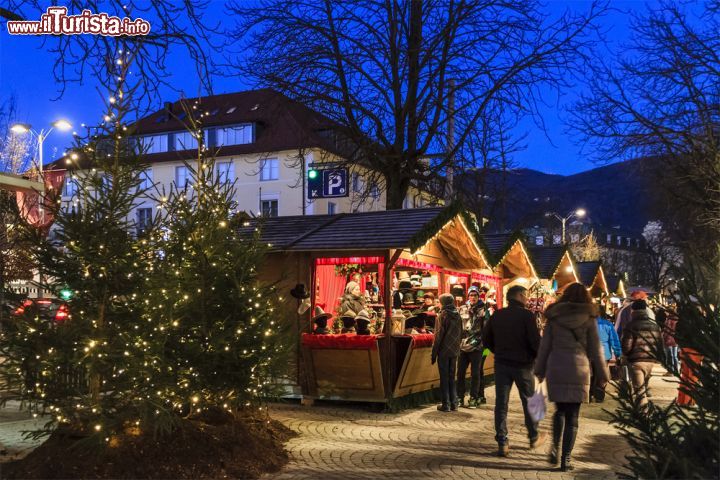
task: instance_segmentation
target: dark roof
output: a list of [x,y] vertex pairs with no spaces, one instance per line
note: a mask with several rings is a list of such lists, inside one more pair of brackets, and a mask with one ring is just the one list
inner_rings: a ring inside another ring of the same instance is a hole
[[500,234],[485,234],[481,236],[487,249],[490,254],[494,259],[501,258],[502,256],[513,243],[514,235],[510,233],[504,233]]
[[607,286],[609,291],[613,293],[617,293],[620,284],[621,278],[620,276],[614,275],[608,275],[610,276],[606,276],[606,280]]
[[548,247],[535,247],[529,248],[529,253],[536,270],[539,276],[544,279],[550,279],[556,271],[566,251],[566,247],[562,246],[552,246]]
[[[133,134],[144,135],[186,130],[187,126],[176,116],[183,116],[185,111],[184,107],[196,105],[198,113],[211,113],[202,118],[203,127],[251,123],[256,124],[256,140],[249,144],[224,146],[216,152],[215,156],[223,156],[264,153],[305,148],[320,148],[347,158],[352,153],[352,149],[336,141],[339,125],[331,119],[308,107],[272,89],[261,89],[178,100],[169,105],[169,111],[163,108],[138,120],[130,127]],[[197,159],[197,149],[155,153],[144,155],[143,161],[149,163]],[[61,168],[66,168],[64,156],[52,163]]]
[[591,287],[600,267],[600,261],[588,261],[586,262],[578,262],[576,263],[578,274],[580,281],[587,287]]
[[256,227],[260,228],[262,241],[271,244],[273,250],[300,251],[333,250],[375,250],[393,248],[406,248],[411,246],[422,237],[433,234],[424,230],[434,228],[433,222],[445,212],[447,207],[394,210],[374,212],[330,215],[290,216],[248,220],[247,225],[239,230],[241,234],[250,235]]

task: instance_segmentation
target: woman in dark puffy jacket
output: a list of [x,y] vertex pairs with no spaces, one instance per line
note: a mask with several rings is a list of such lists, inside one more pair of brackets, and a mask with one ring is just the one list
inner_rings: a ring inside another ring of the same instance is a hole
[[661,329],[654,319],[650,317],[647,303],[643,300],[636,300],[631,307],[631,319],[624,331],[621,339],[623,354],[630,364],[632,381],[634,393],[638,396],[640,405],[648,404],[649,381],[653,367],[659,363],[658,355],[662,350],[662,343]]
[[581,283],[575,283],[568,286],[559,300],[548,308],[545,313],[547,321],[535,366],[535,373],[541,381],[547,379],[549,401],[556,402],[556,411],[553,418],[553,440],[549,457],[550,463],[557,464],[561,438],[562,438],[561,471],[572,471],[571,456],[579,426],[578,420],[581,403],[589,401],[591,371],[593,372],[596,385],[603,388],[610,378],[599,337],[595,319],[598,314],[598,310],[586,288]]

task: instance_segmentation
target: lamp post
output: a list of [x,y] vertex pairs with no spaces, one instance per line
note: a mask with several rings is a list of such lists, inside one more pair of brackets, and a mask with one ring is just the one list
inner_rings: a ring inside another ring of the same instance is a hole
[[[40,175],[40,180],[44,186],[43,171],[43,165],[44,161],[43,154],[43,145],[45,140],[52,131],[56,128],[62,131],[69,131],[73,126],[67,121],[62,119],[54,122],[47,131],[43,129],[38,132],[32,129],[31,125],[22,123],[16,123],[11,126],[11,131],[15,134],[19,135],[28,134],[33,135],[37,138],[38,146],[38,168]],[[45,222],[44,199],[44,192],[39,192],[39,197],[38,208],[40,215],[40,225],[44,226]],[[38,294],[40,299],[44,297],[43,280],[42,269],[38,272],[39,284]]]
[[562,227],[562,243],[566,245],[566,222],[574,217],[578,218],[582,218],[587,214],[586,210],[582,208],[579,208],[563,217],[559,214],[554,212],[549,212],[545,213],[545,216],[548,217],[552,216],[556,218],[561,221]]

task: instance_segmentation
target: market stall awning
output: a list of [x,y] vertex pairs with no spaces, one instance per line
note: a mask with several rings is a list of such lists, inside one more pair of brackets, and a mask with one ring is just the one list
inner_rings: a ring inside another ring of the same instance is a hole
[[296,216],[250,219],[240,229],[241,234],[251,235],[256,229],[260,229],[260,239],[277,251],[335,251],[339,252],[369,250],[404,249],[412,253],[418,253],[431,242],[436,242],[455,263],[466,268],[491,268],[486,253],[480,245],[471,216],[455,206],[414,209],[409,209],[330,215]]
[[623,279],[617,275],[607,275],[606,278],[608,289],[611,293],[616,295],[622,298],[626,298],[626,292]]
[[600,261],[589,261],[587,262],[577,262],[577,268],[581,283],[591,290],[594,294],[601,293],[609,294],[608,287]]
[[531,247],[529,250],[534,266],[540,278],[548,280],[557,280],[559,285],[564,285],[569,283],[578,281],[578,277],[574,261],[568,248],[564,246],[552,246],[550,247]]
[[483,242],[489,253],[494,270],[498,271],[505,278],[520,277],[535,278],[539,278],[538,274],[532,261],[527,247],[520,232],[515,233],[499,234],[486,234],[481,237]]

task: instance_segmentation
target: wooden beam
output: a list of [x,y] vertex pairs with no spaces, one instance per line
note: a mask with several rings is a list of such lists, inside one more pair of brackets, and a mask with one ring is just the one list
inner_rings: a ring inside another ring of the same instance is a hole
[[32,193],[38,192],[43,193],[45,192],[45,183],[27,179],[20,176],[8,173],[0,173],[0,189],[23,192]]

